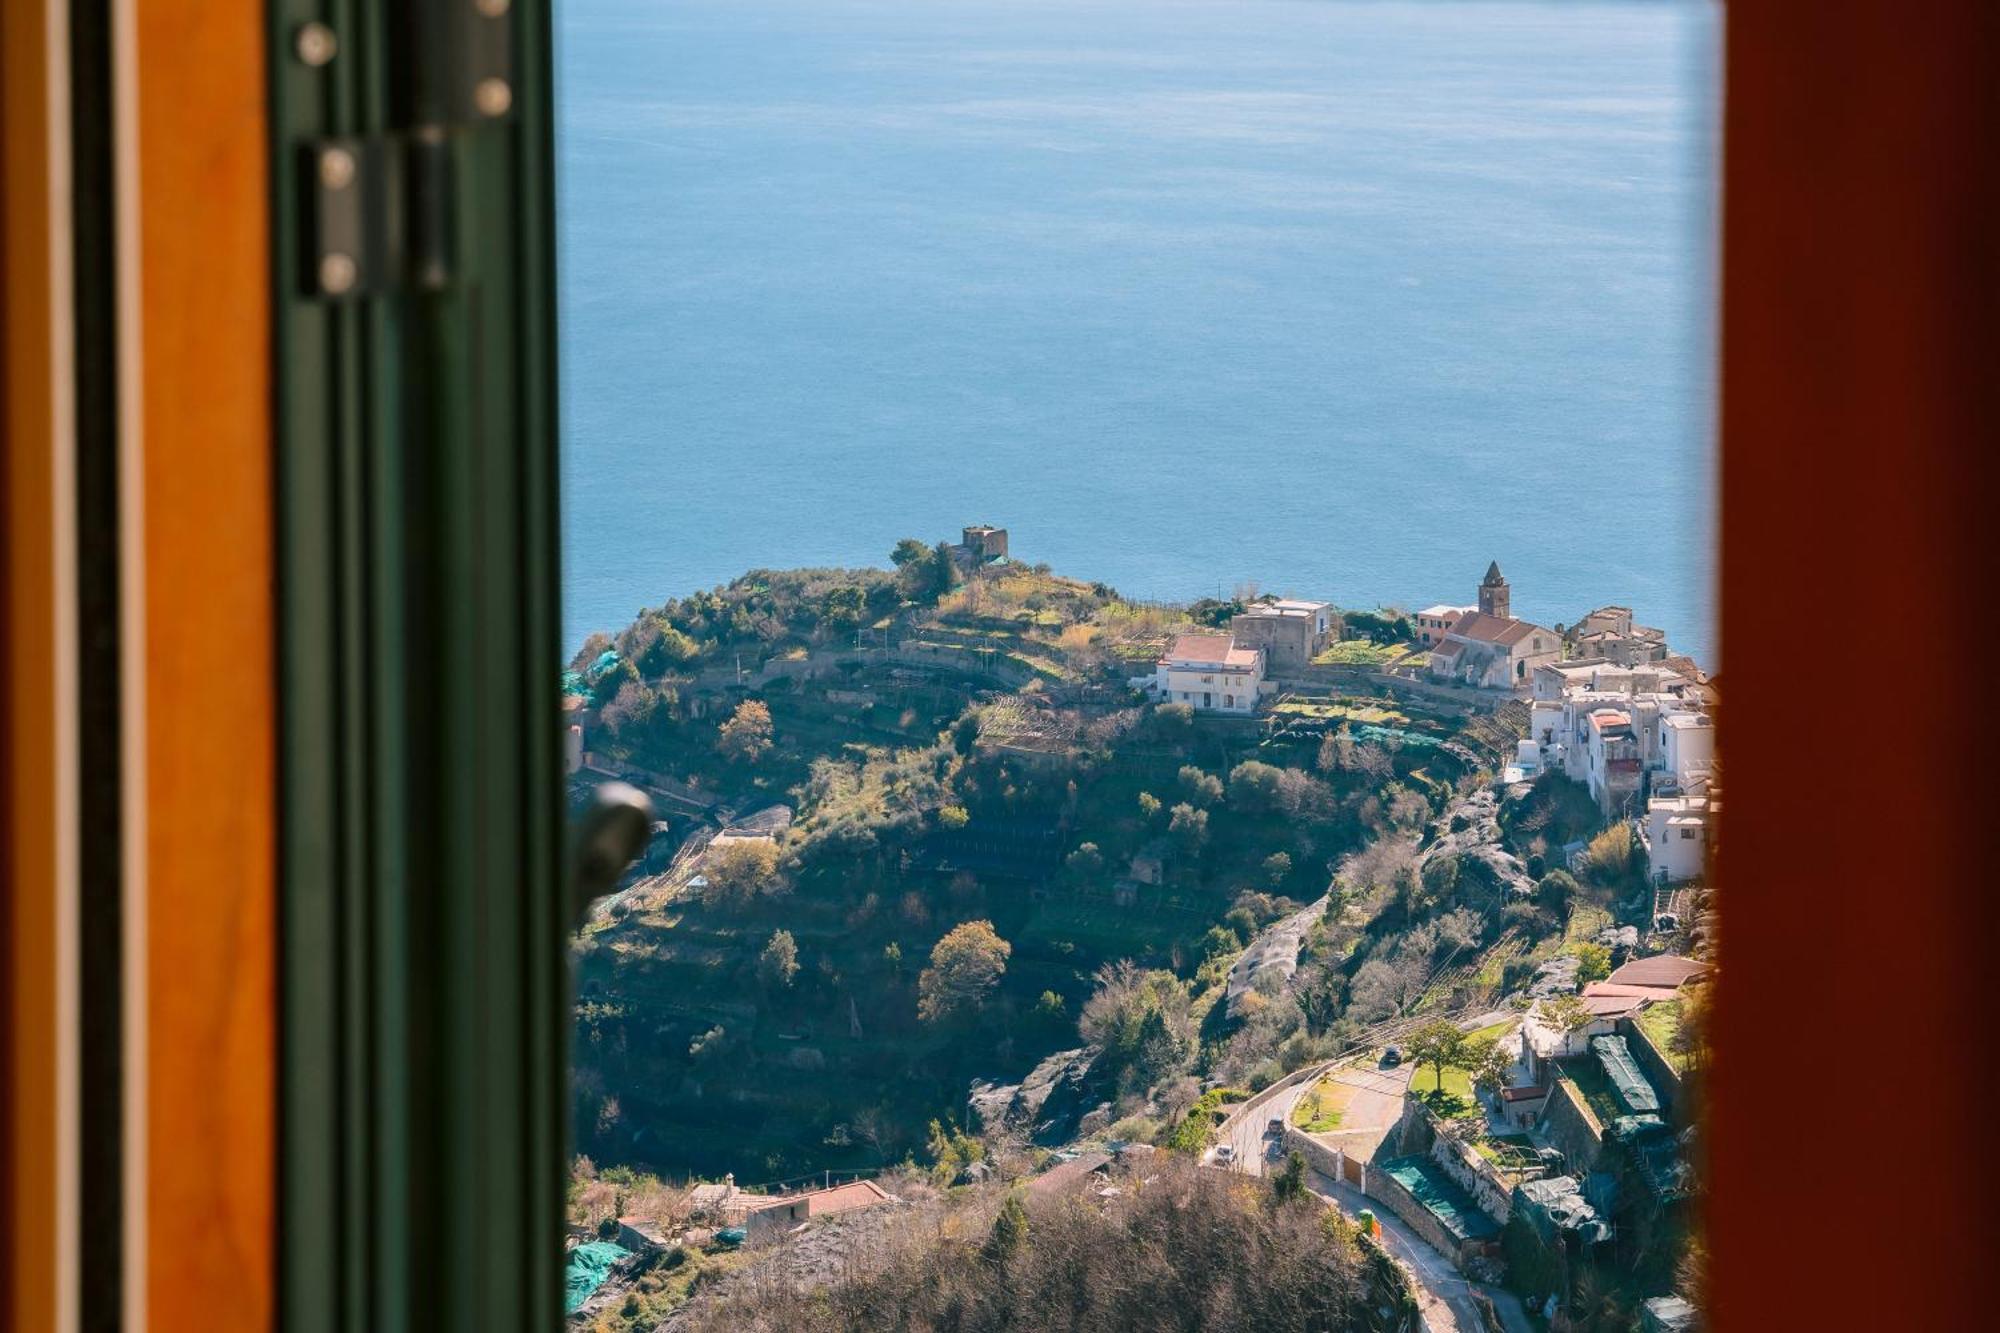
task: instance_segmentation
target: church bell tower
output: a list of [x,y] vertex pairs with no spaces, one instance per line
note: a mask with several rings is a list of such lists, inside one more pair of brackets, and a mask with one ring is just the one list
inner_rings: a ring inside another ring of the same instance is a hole
[[1495,561],[1489,564],[1489,568],[1479,587],[1477,601],[1479,613],[1500,618],[1510,618],[1510,587]]

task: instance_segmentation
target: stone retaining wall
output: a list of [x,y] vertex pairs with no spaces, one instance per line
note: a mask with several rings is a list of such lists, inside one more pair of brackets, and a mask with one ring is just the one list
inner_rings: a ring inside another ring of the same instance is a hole
[[1503,1182],[1492,1164],[1475,1150],[1457,1143],[1444,1133],[1435,1136],[1429,1155],[1449,1177],[1472,1196],[1481,1208],[1503,1226],[1511,1216],[1510,1187]]
[[1572,1086],[1562,1079],[1555,1079],[1544,1112],[1542,1124],[1543,1133],[1565,1157],[1568,1172],[1579,1177],[1595,1169],[1602,1147],[1603,1128]]
[[[1343,1153],[1338,1149],[1322,1143],[1298,1128],[1288,1124],[1285,1129],[1283,1140],[1286,1150],[1299,1152],[1311,1169],[1336,1181],[1349,1180],[1348,1175],[1343,1170]],[[1362,1169],[1365,1179],[1365,1164]]]
[[1366,1172],[1365,1194],[1385,1206],[1435,1250],[1461,1266],[1467,1256],[1462,1252],[1461,1242],[1446,1229],[1442,1222],[1418,1201],[1405,1187],[1386,1171],[1377,1169]]
[[1641,1025],[1629,1018],[1619,1020],[1616,1026],[1620,1034],[1626,1037],[1629,1048],[1660,1099],[1666,1119],[1674,1120],[1674,1112],[1681,1101],[1682,1083],[1680,1075]]

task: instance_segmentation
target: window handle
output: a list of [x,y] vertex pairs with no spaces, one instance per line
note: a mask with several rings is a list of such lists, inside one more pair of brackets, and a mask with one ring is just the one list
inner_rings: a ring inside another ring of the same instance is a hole
[[580,926],[592,904],[612,891],[629,866],[643,853],[651,837],[654,814],[651,798],[637,788],[622,782],[607,782],[596,787],[591,806],[577,824],[572,849],[570,888],[572,924]]

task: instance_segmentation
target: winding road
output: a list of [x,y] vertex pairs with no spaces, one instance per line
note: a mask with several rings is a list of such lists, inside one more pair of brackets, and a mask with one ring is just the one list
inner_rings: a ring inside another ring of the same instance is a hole
[[[1307,1180],[1314,1194],[1351,1218],[1367,1207],[1380,1223],[1384,1248],[1409,1271],[1428,1333],[1485,1333],[1487,1327],[1473,1293],[1490,1301],[1508,1333],[1534,1333],[1519,1299],[1499,1288],[1472,1282],[1385,1208],[1367,1198],[1353,1186],[1313,1170]],[[1399,1120],[1414,1069],[1410,1064],[1384,1070],[1364,1056],[1330,1063],[1319,1072],[1347,1089],[1340,1130],[1321,1137],[1366,1160]],[[1236,1169],[1252,1175],[1268,1175],[1278,1160],[1270,1156],[1269,1121],[1288,1122],[1295,1107],[1321,1079],[1309,1075],[1224,1125],[1218,1140],[1234,1149]],[[1490,1013],[1459,1020],[1470,1031],[1512,1014]]]

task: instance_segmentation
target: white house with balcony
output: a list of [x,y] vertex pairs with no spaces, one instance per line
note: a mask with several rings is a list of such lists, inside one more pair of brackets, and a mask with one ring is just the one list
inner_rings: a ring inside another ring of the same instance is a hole
[[1158,702],[1185,704],[1204,712],[1247,715],[1254,711],[1265,677],[1265,656],[1260,648],[1240,645],[1231,634],[1189,633],[1178,636],[1157,663],[1153,686]]
[[1706,795],[1684,795],[1671,797],[1654,797],[1649,801],[1642,831],[1648,855],[1650,871],[1656,880],[1671,884],[1699,877],[1704,869],[1710,837],[1710,823],[1716,804]]

